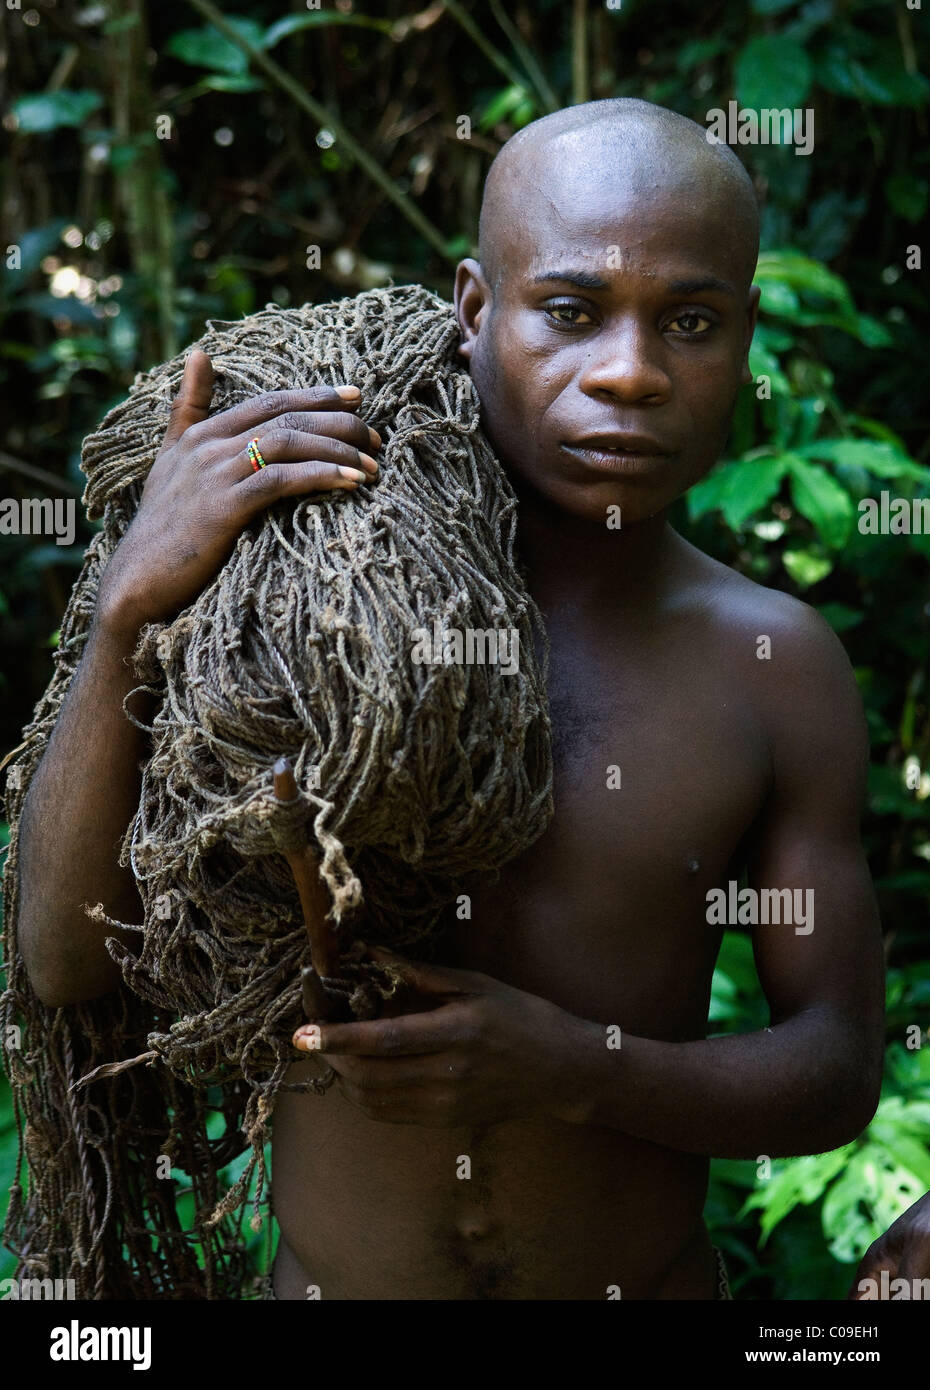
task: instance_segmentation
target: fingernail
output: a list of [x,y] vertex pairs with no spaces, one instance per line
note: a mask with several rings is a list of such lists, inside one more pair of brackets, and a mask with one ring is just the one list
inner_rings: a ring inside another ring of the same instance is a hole
[[379,466],[376,460],[367,454],[359,452],[359,457],[360,461],[369,474],[374,475],[379,471]]
[[382,443],[381,437],[375,429],[369,427],[369,435],[372,445],[377,449],[381,447]]
[[358,387],[352,386],[343,386],[335,388],[336,393],[346,400],[354,399],[360,397],[361,393]]
[[338,470],[340,474],[355,481],[362,482],[367,481],[367,474],[358,469],[347,466],[338,465]]

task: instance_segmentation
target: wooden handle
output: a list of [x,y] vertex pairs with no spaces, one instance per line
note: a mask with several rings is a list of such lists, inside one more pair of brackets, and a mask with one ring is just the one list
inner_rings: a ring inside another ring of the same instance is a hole
[[[331,905],[325,885],[320,879],[317,858],[308,844],[298,849],[284,852],[291,869],[299,894],[304,921],[310,943],[311,963],[317,974],[324,979],[338,974],[339,958],[338,946],[326,919]],[[290,760],[283,756],[274,765],[274,790],[276,799],[282,802],[289,802],[297,799],[298,791]]]

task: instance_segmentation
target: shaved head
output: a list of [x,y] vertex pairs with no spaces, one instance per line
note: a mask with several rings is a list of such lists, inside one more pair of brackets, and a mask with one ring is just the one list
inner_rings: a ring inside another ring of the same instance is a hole
[[759,245],[759,219],[752,182],[734,154],[724,145],[708,142],[704,128],[668,110],[637,100],[607,100],[571,107],[534,122],[506,143],[489,171],[481,213],[480,261],[467,258],[457,267],[455,297],[462,340],[459,347],[481,402],[483,428],[513,477],[565,512],[603,527],[606,505],[621,508],[624,528],[659,515],[710,469],[724,448],[740,387],[752,381],[748,357],[761,294],[752,283]]
[[644,207],[661,193],[677,196],[691,210],[697,205],[721,213],[730,231],[735,276],[748,286],[754,272],[759,243],[759,218],[754,186],[738,158],[726,145],[708,142],[705,128],[672,111],[641,100],[609,99],[566,108],[533,122],[511,138],[496,156],[486,181],[480,219],[479,253],[482,270],[492,292],[496,292],[507,269],[507,246],[532,234],[538,216],[556,217],[582,202],[602,208],[605,222],[611,222],[612,202],[641,198]]

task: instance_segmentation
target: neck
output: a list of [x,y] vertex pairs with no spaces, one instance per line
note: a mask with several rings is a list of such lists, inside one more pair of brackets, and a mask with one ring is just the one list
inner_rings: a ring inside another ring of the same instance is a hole
[[634,525],[609,530],[605,520],[602,525],[573,517],[521,482],[512,478],[519,499],[517,553],[526,573],[528,586],[540,608],[567,607],[590,609],[613,608],[631,601],[639,606],[658,589],[667,572],[677,538],[668,523],[666,510]]

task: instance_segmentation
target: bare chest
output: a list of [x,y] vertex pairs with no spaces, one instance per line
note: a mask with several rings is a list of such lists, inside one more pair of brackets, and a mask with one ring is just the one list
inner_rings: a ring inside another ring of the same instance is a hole
[[546,997],[586,1017],[612,1019],[621,1009],[628,1028],[642,1027],[655,1036],[700,1032],[720,931],[706,922],[706,894],[723,880],[767,793],[768,761],[764,737],[750,703],[719,662],[704,661],[695,649],[643,645],[624,662],[621,652],[579,647],[554,643],[549,692],[553,734],[555,815],[543,837],[504,870],[495,886],[476,886],[459,908],[446,957],[449,963],[480,970]]

